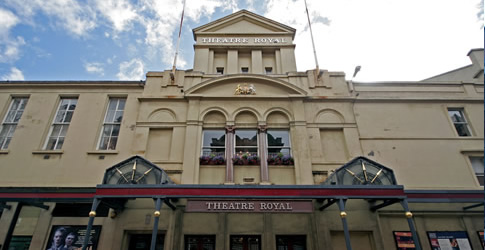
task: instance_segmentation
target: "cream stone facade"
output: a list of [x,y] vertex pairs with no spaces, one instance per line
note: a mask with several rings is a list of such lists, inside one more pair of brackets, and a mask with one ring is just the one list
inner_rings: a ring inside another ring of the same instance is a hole
[[[429,241],[445,232],[454,232],[463,249],[483,249],[483,241],[484,61],[483,49],[472,49],[469,54],[471,65],[417,82],[355,82],[345,79],[345,73],[320,70],[297,71],[293,39],[297,30],[248,11],[243,10],[194,29],[194,69],[146,73],[146,81],[0,81],[0,115],[3,120],[0,140],[0,249],[49,249],[57,227],[76,229],[94,223],[94,249],[320,249],[399,249],[395,232],[415,233],[415,249],[434,249]],[[243,209],[242,203],[257,201],[283,204],[265,212]],[[216,211],[195,212],[189,207],[199,201],[220,203],[221,209]],[[311,211],[297,211],[298,200],[311,204]],[[158,234],[157,245],[150,248],[152,233]],[[153,201],[166,202],[160,209]],[[241,208],[222,209],[232,205]]]

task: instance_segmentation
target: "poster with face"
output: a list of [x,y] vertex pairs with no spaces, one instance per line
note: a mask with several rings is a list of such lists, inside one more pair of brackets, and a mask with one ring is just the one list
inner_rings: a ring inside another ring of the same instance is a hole
[[[56,225],[52,227],[47,246],[46,250],[78,250],[82,249],[83,242],[86,236],[86,226],[84,225],[75,226],[69,225]],[[87,249],[90,250],[97,250],[98,242],[101,230],[101,226],[93,226],[89,236],[88,246]]]

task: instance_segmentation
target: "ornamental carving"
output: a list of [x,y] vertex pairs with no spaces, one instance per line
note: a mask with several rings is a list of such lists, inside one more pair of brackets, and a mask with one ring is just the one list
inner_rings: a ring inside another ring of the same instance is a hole
[[254,95],[256,94],[256,90],[253,84],[246,84],[240,85],[242,84],[238,84],[234,94],[237,95]]

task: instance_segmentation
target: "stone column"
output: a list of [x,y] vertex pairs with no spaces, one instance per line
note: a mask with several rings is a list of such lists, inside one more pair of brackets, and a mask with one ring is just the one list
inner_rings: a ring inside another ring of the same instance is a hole
[[258,125],[259,135],[259,145],[258,145],[260,153],[260,162],[261,180],[260,184],[270,184],[269,179],[269,171],[267,161],[267,154],[268,156],[267,149],[267,126],[265,125],[260,125],[259,127]]
[[226,126],[226,149],[225,153],[226,163],[226,173],[225,184],[234,184],[234,172],[232,159],[234,155],[234,140],[235,126],[231,125],[227,125],[229,126]]
[[181,180],[181,184],[199,184],[199,164],[198,162],[200,154],[200,142],[202,131],[202,126],[199,122],[199,117],[200,99],[189,99],[188,111],[186,123],[185,139],[183,148],[184,150],[183,170]]

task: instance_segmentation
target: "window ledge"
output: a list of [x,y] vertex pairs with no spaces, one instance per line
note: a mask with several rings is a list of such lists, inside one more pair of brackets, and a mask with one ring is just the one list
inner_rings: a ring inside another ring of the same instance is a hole
[[90,154],[94,155],[98,155],[113,154],[117,154],[120,152],[116,150],[97,150],[95,151],[88,151],[87,154],[90,155]]
[[9,152],[9,150],[5,150],[7,149],[3,150],[0,150],[0,154],[8,154]]
[[62,154],[65,152],[62,150],[36,150],[31,153],[33,154]]
[[278,169],[285,168],[294,168],[294,165],[268,165],[269,168],[280,168]]

